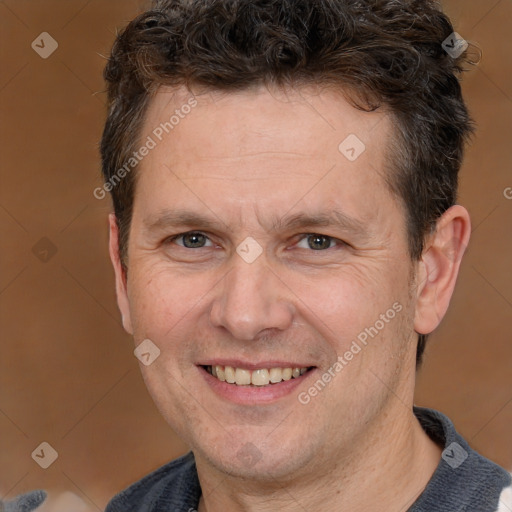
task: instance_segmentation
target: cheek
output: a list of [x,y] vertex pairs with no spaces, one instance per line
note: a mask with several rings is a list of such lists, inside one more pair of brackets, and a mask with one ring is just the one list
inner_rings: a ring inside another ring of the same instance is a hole
[[135,338],[146,337],[160,339],[170,333],[175,326],[185,321],[202,307],[210,291],[215,285],[215,280],[209,278],[204,274],[194,276],[189,274],[182,274],[157,265],[147,266],[142,265],[133,272],[131,285],[129,290],[130,306]]
[[398,278],[392,279],[388,272],[381,269],[377,271],[368,267],[362,268],[349,267],[340,272],[326,276],[311,278],[289,279],[289,283],[295,283],[290,286],[297,299],[296,304],[301,316],[328,340],[337,352],[344,351],[359,334],[379,320],[379,315],[384,314],[391,308],[395,302],[403,300],[403,292],[397,284]]

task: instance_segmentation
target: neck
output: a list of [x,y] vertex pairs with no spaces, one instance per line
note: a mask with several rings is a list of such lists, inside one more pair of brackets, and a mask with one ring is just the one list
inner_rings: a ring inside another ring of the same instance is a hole
[[349,510],[353,512],[372,510],[389,510],[406,511],[423,491],[439,462],[442,450],[426,435],[412,411],[395,399],[394,410],[382,412],[378,420],[351,443],[351,448],[316,467],[320,468],[287,481],[247,481],[219,472],[196,454],[197,468],[203,494],[201,498],[198,512],[223,512],[228,509],[243,512],[260,512],[280,510],[280,512],[296,511],[297,507],[312,511],[329,510]]

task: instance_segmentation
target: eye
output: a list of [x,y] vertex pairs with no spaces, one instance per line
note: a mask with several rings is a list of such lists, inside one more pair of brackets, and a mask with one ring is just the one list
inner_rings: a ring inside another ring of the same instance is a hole
[[213,245],[211,241],[207,236],[202,233],[198,232],[188,232],[173,237],[169,240],[183,247],[192,249],[197,248],[201,248]]
[[324,235],[318,234],[307,234],[301,239],[297,245],[297,247],[319,251],[331,248],[338,244],[343,244],[343,242],[332,237]]

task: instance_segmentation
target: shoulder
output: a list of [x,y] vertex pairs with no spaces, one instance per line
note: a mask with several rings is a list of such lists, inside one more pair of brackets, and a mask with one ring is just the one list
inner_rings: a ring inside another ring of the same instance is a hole
[[41,490],[37,490],[21,495],[17,496],[14,500],[7,502],[3,502],[0,498],[0,511],[5,512],[29,512],[34,510],[39,507],[47,497],[47,493]]
[[472,449],[463,437],[458,434],[450,420],[440,412],[428,409],[415,407],[414,412],[426,433],[443,448],[442,457],[436,471],[422,494],[408,512],[424,512],[432,510],[439,512],[446,512],[454,510],[466,510],[474,512],[497,512],[503,510],[508,512],[511,508],[498,508],[501,506],[508,507],[507,501],[510,497],[511,476],[507,471]]
[[104,512],[128,512],[143,511],[147,512],[165,509],[173,510],[171,507],[187,510],[187,506],[195,507],[200,496],[200,488],[193,453],[189,452],[185,455],[168,463],[130,486],[112,498]]

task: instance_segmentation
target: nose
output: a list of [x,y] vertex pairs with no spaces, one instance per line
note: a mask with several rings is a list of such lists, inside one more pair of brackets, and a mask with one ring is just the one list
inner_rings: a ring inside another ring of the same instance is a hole
[[293,324],[294,307],[290,298],[291,292],[275,273],[267,267],[262,258],[250,264],[239,258],[218,286],[217,291],[218,295],[214,299],[210,313],[210,319],[213,325],[228,330],[235,339],[248,341],[257,339],[265,330],[285,330]]

